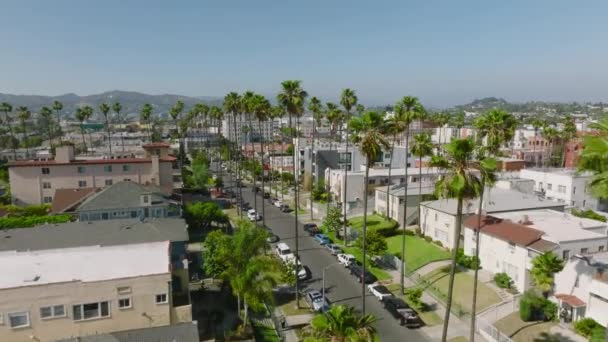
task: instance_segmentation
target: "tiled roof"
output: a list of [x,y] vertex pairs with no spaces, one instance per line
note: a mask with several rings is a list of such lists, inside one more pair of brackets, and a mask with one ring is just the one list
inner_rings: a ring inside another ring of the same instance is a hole
[[170,144],[162,142],[153,142],[155,143],[150,143],[142,145],[142,148],[166,148],[170,147]]
[[[108,164],[121,164],[144,163],[150,163],[152,159],[148,158],[124,158],[120,159],[100,159],[78,160],[73,160],[69,162],[65,163],[56,162],[55,160],[45,160],[37,161],[33,160],[25,161],[19,161],[8,163],[9,167],[21,167],[44,166],[78,165]],[[176,158],[171,156],[170,157],[160,158],[160,162],[172,162],[176,160]]]
[[98,188],[76,188],[74,189],[57,189],[54,195],[51,209],[53,213],[62,213],[80,203],[95,192]]
[[579,307],[586,306],[586,303],[576,296],[572,295],[564,294],[556,294],[555,297],[563,302],[564,302],[573,307]]
[[[509,220],[505,220],[491,216],[482,215],[481,220],[481,232],[498,238],[502,240],[517,244],[523,246],[528,246],[542,238],[544,232],[521,224],[515,223]],[[478,229],[478,215],[472,215],[465,219],[464,226],[471,229]]]
[[528,246],[528,248],[532,249],[539,252],[551,251],[555,249],[558,245],[557,244],[547,240],[539,239],[533,243]]

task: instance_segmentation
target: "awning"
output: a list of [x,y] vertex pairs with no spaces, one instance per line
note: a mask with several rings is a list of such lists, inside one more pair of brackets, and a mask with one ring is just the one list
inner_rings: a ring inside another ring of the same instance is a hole
[[582,307],[586,306],[586,303],[576,296],[572,295],[564,294],[556,294],[555,297],[561,301],[569,305],[574,308],[578,307]]

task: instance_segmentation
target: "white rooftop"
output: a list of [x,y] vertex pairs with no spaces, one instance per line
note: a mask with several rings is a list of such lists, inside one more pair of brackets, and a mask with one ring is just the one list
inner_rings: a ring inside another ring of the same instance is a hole
[[[389,168],[369,168],[369,177],[388,177]],[[434,174],[441,174],[446,172],[440,168],[423,167],[422,172],[423,175]],[[405,168],[392,168],[391,177],[400,177],[405,175]],[[411,168],[407,168],[408,176],[419,176],[420,168]],[[347,175],[365,175],[364,167],[366,167],[362,165],[363,171],[349,171]],[[332,169],[330,172],[339,174],[340,173],[344,173],[344,170]]]
[[528,169],[523,169],[524,173],[526,172],[530,172],[543,173],[557,175],[576,177],[590,177],[593,175],[589,172],[584,171],[579,173],[576,169],[568,168],[530,168]]
[[169,272],[169,241],[161,242],[115,246],[94,246],[34,251],[0,251],[0,289],[75,281],[89,282],[167,273]]
[[545,232],[543,239],[551,242],[558,243],[565,241],[574,241],[588,239],[608,238],[605,233],[603,234],[593,230],[607,227],[606,223],[590,219],[577,217],[571,214],[548,209],[542,210],[526,210],[493,214],[491,215],[516,222],[521,221],[525,215],[532,224],[528,226]]

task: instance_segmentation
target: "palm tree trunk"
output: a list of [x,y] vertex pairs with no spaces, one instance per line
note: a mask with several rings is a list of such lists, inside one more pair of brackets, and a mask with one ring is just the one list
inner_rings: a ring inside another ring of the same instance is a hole
[[[253,180],[254,204],[254,209],[257,215],[258,211],[257,204],[257,194],[256,190],[257,184],[257,178],[255,173],[256,169],[255,160],[255,146],[252,138],[253,128],[252,123],[251,114],[248,115],[249,128],[250,128],[248,133],[249,137],[249,141],[252,149],[252,159],[251,157],[253,168],[252,176]],[[254,222],[254,223],[257,227],[257,218]]]
[[369,186],[368,182],[370,165],[371,160],[370,160],[369,155],[367,158],[364,181],[364,199],[363,227],[362,250],[362,265],[363,271],[361,284],[362,310],[362,315],[364,316],[366,311],[365,308],[366,286],[365,282],[366,264],[366,257],[367,259],[366,250],[366,244],[367,222],[367,216],[368,198],[367,194]]
[[243,300],[244,304],[244,311],[243,318],[244,316],[243,323],[245,327],[248,323],[248,305],[246,300],[245,299]]
[[86,141],[84,131],[84,129],[81,122],[81,134],[83,141],[84,149],[85,153],[88,152],[87,145],[86,146]]
[[457,264],[456,263],[456,259],[460,245],[460,238],[462,227],[462,218],[463,198],[459,197],[457,200],[457,208],[456,227],[455,232],[453,237],[454,241],[454,247],[452,251],[452,255],[450,273],[446,303],[446,309],[444,318],[444,322],[442,334],[442,342],[446,342],[450,316],[451,310],[455,276]]
[[[233,122],[234,136],[235,140],[234,143],[236,156],[234,156],[236,159],[236,174],[237,182],[236,182],[238,186],[237,189],[238,199],[240,203],[242,200],[242,187],[240,183],[240,174],[241,166],[243,165],[240,165],[241,161],[241,154],[236,152],[236,149],[239,147],[237,133],[236,117],[236,113],[233,113]],[[242,210],[239,210],[239,217],[242,218]]]
[[259,120],[258,120],[258,128],[260,136],[261,152],[261,159],[260,157],[262,173],[261,176],[262,187],[261,185],[262,199],[262,221],[264,228],[265,226],[265,205],[264,201],[265,185],[265,177],[264,172],[265,174],[264,161],[264,136],[262,133],[261,125],[261,121]]
[[421,212],[422,192],[422,155],[420,155],[419,158],[419,180],[418,178],[419,186],[419,196],[418,201],[419,199],[418,208],[419,215],[418,218],[418,223],[420,231],[421,231],[422,227],[420,227],[421,219]]
[[240,305],[241,299],[240,294],[237,294],[237,311],[238,317],[241,317],[241,303]]
[[[390,212],[390,207],[391,199],[390,195],[392,175],[392,163],[394,158],[393,153],[394,155],[394,146],[396,139],[396,135],[393,135],[393,138],[391,142],[391,149],[390,147],[391,154],[391,158],[389,163],[388,182],[387,197],[387,201],[386,216],[390,218],[392,218],[392,216]],[[407,166],[407,162],[406,160],[406,164]],[[407,160],[407,155],[406,158]]]
[[404,282],[405,272],[405,241],[406,237],[407,217],[407,206],[408,176],[409,142],[409,124],[405,131],[405,162],[404,185],[404,205],[403,222],[402,241],[401,250],[402,262],[402,266],[400,272],[400,289],[402,294],[405,294],[405,286]]
[[[296,171],[296,151],[294,146],[294,150],[292,154],[293,173],[294,181],[295,208],[295,218],[294,222],[295,240],[295,246],[296,252],[295,254],[296,260],[299,260],[299,240],[298,217],[298,205],[299,207],[298,198],[298,175]],[[299,307],[299,280],[296,276],[295,288],[296,294],[296,306]],[[289,115],[289,125],[291,133],[292,145],[295,137],[294,130],[292,130],[292,117],[290,112]]]
[[[474,270],[473,295],[472,302],[471,315],[470,336],[469,341],[474,341],[476,324],[476,309],[478,289],[478,280],[479,264]],[[479,203],[477,224],[477,228],[474,232],[475,236],[475,260],[479,260],[479,251],[481,223],[482,208],[483,204],[483,199],[485,188],[485,178],[482,174],[481,183],[481,190],[479,199]]]
[[[318,177],[313,176],[314,166],[313,168],[312,166],[311,171],[312,184],[310,192],[310,217],[311,221],[314,220],[313,213],[313,193],[315,189],[315,185],[318,181]],[[315,121],[313,116],[312,138],[312,143],[311,152],[312,154],[315,159],[315,166],[317,165],[316,160],[316,155],[314,150],[315,146]]]
[[[122,151],[124,154],[125,150],[124,135],[125,131],[121,132],[121,139]],[[124,124],[124,120],[122,120],[121,121],[120,116],[117,112],[117,115],[121,124],[122,129],[124,129],[124,127],[122,127]]]
[[[326,207],[326,216],[329,212],[331,200],[331,168],[328,176],[326,182],[327,194],[326,202],[327,200]],[[330,141],[329,148],[330,154],[333,149],[333,133],[331,138],[330,136]]]
[[[347,203],[347,185],[348,165],[344,165],[344,186],[343,191],[344,197],[342,201],[343,213],[343,219],[344,241],[344,245],[348,247],[347,236],[347,217],[346,219],[347,209],[346,207]],[[348,137],[349,133],[348,125],[347,123],[345,131],[345,138],[346,142],[345,151],[346,155],[348,155],[349,141]],[[351,155],[351,165],[353,165],[353,155]],[[367,197],[367,192],[363,195]]]
[[26,154],[28,157],[29,159],[29,148],[28,143],[27,130],[25,121],[24,120],[22,124],[23,128],[24,140],[24,144],[26,148]]
[[62,135],[60,131],[61,131],[60,116],[59,111],[56,112],[57,118],[57,132],[59,143],[60,145],[62,142]]
[[14,132],[12,126],[10,118],[8,115],[8,112],[5,112],[5,117],[7,126],[8,126],[11,139],[11,143],[10,145],[12,148],[14,161],[17,161],[16,147],[14,142],[15,140]]
[[108,137],[108,141],[109,151],[110,157],[112,154],[112,149],[111,138],[109,122],[107,114],[106,116],[106,129]]

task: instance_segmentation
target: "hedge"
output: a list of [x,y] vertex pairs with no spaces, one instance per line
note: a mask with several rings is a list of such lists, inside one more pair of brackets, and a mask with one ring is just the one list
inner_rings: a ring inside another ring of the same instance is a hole
[[4,229],[25,228],[48,223],[49,224],[63,223],[70,222],[72,218],[72,216],[68,214],[61,214],[63,215],[43,216],[33,216],[11,217],[4,217],[0,218],[0,229]]
[[600,324],[591,318],[584,318],[579,320],[574,323],[574,328],[577,333],[581,335],[586,337],[590,337],[592,335],[593,331],[599,329],[597,328],[604,329]]
[[541,320],[548,321],[552,321],[556,319],[557,315],[557,305],[549,300],[531,291],[526,291],[520,301],[520,305],[519,309],[520,317],[525,322]]

